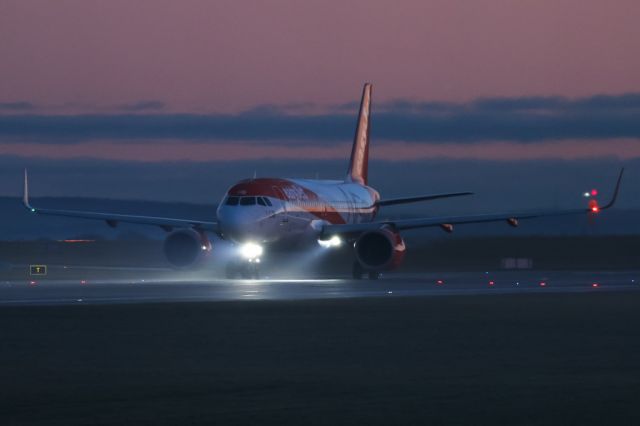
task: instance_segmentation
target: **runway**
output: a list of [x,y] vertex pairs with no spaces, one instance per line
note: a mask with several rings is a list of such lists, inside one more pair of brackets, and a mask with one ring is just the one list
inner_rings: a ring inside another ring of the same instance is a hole
[[277,424],[281,425],[318,424],[527,424],[638,424],[640,420],[640,340],[636,338],[640,324],[638,271],[618,272],[483,272],[472,273],[390,274],[378,281],[328,280],[274,280],[252,281],[202,280],[155,282],[136,280],[104,282],[76,281],[0,282],[0,339],[3,343],[0,374],[0,424],[29,425],[137,424],[142,425]]
[[0,282],[0,306],[18,305],[118,304],[172,302],[209,301],[333,299],[340,298],[402,297],[423,297],[453,295],[487,295],[533,293],[566,293],[587,292],[640,291],[640,271],[607,272],[597,271],[501,271],[497,272],[485,271],[481,272],[410,274],[389,274],[376,281],[344,279],[288,279],[232,280],[199,278],[180,281],[173,279],[169,281],[149,280],[133,278],[108,281],[74,280],[24,280]]

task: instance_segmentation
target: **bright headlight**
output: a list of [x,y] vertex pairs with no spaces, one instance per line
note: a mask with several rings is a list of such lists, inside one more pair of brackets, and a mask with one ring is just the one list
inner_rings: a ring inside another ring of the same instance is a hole
[[247,243],[242,245],[240,251],[243,257],[249,259],[253,259],[257,258],[261,256],[263,252],[263,248],[259,245],[254,243]]
[[330,239],[326,240],[318,240],[319,245],[325,248],[339,247],[342,244],[342,240],[337,236],[332,236]]

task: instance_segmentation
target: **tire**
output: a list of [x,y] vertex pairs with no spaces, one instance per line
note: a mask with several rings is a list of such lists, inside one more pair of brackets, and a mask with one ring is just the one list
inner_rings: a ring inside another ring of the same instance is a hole
[[355,261],[353,264],[352,269],[352,278],[357,280],[361,279],[364,272],[363,268],[359,262]]
[[253,274],[252,272],[253,272],[249,266],[250,265],[243,265],[241,269],[241,277],[244,279],[251,279]]
[[260,273],[259,268],[255,268],[254,272],[253,270],[252,278],[255,280],[259,280],[260,278]]
[[235,263],[236,262],[231,261],[226,264],[225,271],[225,275],[227,279],[233,279],[236,277],[237,271],[237,267]]

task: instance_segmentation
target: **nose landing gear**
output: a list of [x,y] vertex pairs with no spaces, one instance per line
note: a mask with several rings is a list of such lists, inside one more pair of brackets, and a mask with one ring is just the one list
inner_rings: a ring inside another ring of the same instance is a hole
[[225,274],[228,279],[232,279],[238,277],[245,279],[260,279],[260,271],[261,257],[263,253],[263,248],[261,245],[254,242],[246,242],[238,247],[238,251],[237,252],[238,258],[228,262],[225,269]]

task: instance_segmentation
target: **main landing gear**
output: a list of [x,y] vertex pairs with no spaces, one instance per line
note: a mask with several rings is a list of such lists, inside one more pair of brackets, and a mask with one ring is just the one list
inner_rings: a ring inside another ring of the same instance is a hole
[[378,280],[381,275],[379,271],[370,270],[366,271],[359,262],[355,261],[352,267],[352,275],[353,279],[360,280],[366,272],[370,280]]
[[225,269],[225,274],[227,279],[233,279],[239,277],[243,279],[260,279],[260,259],[250,259],[252,260],[230,261],[228,262]]

